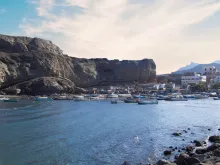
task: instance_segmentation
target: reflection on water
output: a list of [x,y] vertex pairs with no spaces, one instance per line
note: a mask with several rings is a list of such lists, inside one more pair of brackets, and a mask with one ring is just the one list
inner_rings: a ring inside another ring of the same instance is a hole
[[[204,100],[184,102],[168,102],[162,101],[157,105],[151,105],[141,106],[134,104],[124,104],[112,105],[107,101],[95,102],[54,101],[50,102],[34,102],[30,100],[23,100],[18,103],[0,103],[0,165],[5,164],[34,164],[41,165],[50,164],[97,165],[110,164],[114,165],[121,164],[126,160],[132,163],[150,163],[162,157],[161,153],[170,146],[182,146],[195,139],[204,139],[209,134],[217,133],[220,121],[220,101],[215,101],[211,100]],[[173,137],[171,134],[176,131],[182,131],[187,129],[189,133],[184,133],[182,137]],[[212,127],[212,131],[207,130]]]

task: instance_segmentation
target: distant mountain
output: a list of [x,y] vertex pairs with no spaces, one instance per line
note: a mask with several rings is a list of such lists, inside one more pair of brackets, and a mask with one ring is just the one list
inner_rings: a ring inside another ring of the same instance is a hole
[[220,60],[217,60],[212,63],[215,63],[220,64]]
[[187,72],[192,72],[203,73],[204,67],[213,66],[215,66],[220,72],[220,60],[218,64],[216,60],[214,63],[206,64],[199,64],[196,66],[190,69],[180,71],[172,72],[172,74],[183,74]]
[[191,62],[190,64],[184,67],[182,67],[175,72],[178,72],[191,69],[199,65],[198,63]]

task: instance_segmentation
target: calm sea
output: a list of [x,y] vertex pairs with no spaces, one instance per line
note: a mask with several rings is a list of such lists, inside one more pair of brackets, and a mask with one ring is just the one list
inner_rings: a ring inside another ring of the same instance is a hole
[[[120,165],[126,160],[132,164],[143,163],[151,163],[163,157],[162,152],[170,146],[177,147],[181,147],[196,139],[201,140],[206,139],[208,135],[219,133],[218,129],[220,126],[220,101],[209,100],[199,100],[184,102],[170,102],[160,101],[158,105],[112,104],[108,101],[94,101],[86,102],[60,101],[33,103],[30,101],[24,101],[20,103],[0,103],[0,165],[106,165]],[[182,132],[184,130],[188,130],[180,137],[173,137],[172,133],[178,131]],[[208,131],[211,127],[212,131]]]

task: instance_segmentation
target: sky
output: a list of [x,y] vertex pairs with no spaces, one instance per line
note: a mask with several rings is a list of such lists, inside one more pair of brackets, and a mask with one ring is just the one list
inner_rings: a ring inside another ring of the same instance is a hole
[[70,56],[85,58],[103,58],[125,60],[138,60],[146,58],[150,58],[154,60],[157,66],[157,74],[170,73],[191,62],[202,63],[209,63],[216,60],[220,60],[220,0],[0,0],[0,20],[1,24],[0,29],[1,34],[35,37],[38,37],[50,40],[61,48],[64,52]]

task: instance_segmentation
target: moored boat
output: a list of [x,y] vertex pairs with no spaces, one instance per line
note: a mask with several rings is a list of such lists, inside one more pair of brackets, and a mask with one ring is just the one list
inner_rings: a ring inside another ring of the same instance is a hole
[[107,98],[117,98],[120,97],[116,94],[112,94],[114,93],[107,95]]
[[209,97],[210,96],[206,95],[197,94],[196,96],[195,94],[195,99],[208,99]]
[[3,100],[3,102],[12,103],[18,102],[18,100],[16,99],[9,99],[7,100]]
[[143,100],[137,101],[139,105],[143,105],[152,104],[158,104],[158,101],[156,99],[152,99],[150,100]]
[[120,100],[111,100],[111,104],[113,104],[124,103],[124,101]]
[[215,100],[220,100],[219,96],[218,98],[212,98]]
[[137,100],[133,98],[128,98],[123,101],[126,103],[137,103]]
[[0,101],[9,100],[9,98],[3,97],[4,98],[0,98]]
[[50,101],[54,99],[47,97],[35,97],[35,101]]
[[188,101],[188,99],[184,98],[168,98],[164,100],[168,101]]

